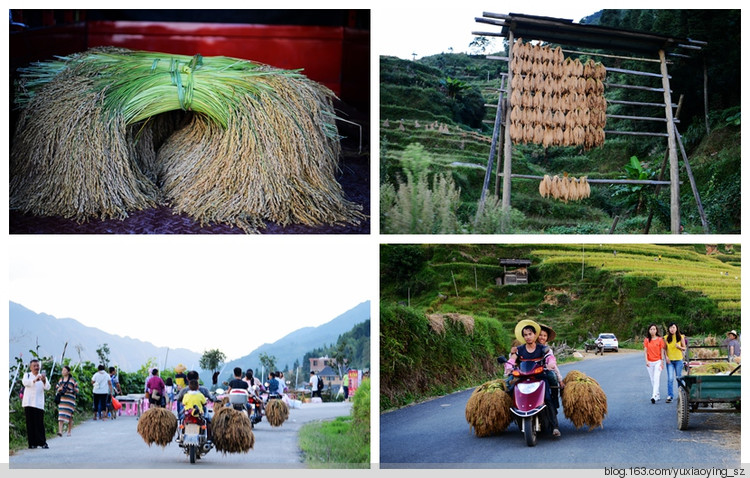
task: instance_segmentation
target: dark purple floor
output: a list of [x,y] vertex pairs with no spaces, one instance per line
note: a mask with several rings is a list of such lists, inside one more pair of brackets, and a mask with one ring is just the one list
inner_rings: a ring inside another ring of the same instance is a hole
[[[14,211],[9,212],[9,233],[14,234],[244,234],[243,230],[223,224],[211,224],[203,227],[187,215],[177,215],[168,207],[164,206],[145,210],[132,212],[129,217],[123,220],[93,220],[82,224],[60,217],[47,217],[35,216]],[[358,225],[330,226],[326,225],[315,227],[300,225],[291,225],[284,227],[268,222],[266,228],[261,230],[261,234],[370,234],[370,166],[368,158],[359,154],[345,151],[345,155],[340,165],[341,170],[337,178],[343,189],[348,200],[363,206],[363,212],[368,217]]]

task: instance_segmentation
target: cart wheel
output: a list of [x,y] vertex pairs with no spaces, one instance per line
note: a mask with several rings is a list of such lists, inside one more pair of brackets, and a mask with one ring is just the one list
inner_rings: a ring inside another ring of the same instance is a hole
[[689,418],[689,409],[688,396],[687,391],[680,386],[677,399],[677,423],[678,429],[682,430],[686,430],[688,426]]

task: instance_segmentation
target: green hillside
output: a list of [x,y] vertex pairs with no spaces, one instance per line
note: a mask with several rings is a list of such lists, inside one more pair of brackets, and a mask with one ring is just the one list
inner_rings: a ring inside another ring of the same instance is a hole
[[[436,393],[447,388],[474,383],[497,372],[491,363],[494,356],[507,352],[515,325],[520,319],[529,318],[551,325],[557,332],[557,341],[579,348],[591,333],[614,332],[623,346],[638,346],[649,324],[656,322],[662,329],[674,320],[688,336],[713,334],[723,336],[728,330],[740,328],[741,292],[741,251],[738,245],[717,245],[715,253],[708,255],[706,245],[601,244],[453,245],[381,245],[381,387],[385,408],[409,401],[409,397]],[[529,259],[528,284],[498,285],[497,279],[504,277],[500,259]],[[402,364],[414,373],[425,368],[432,370],[417,388],[404,395],[396,391],[409,386],[397,364]],[[468,354],[457,361],[442,359],[444,348]],[[437,333],[433,323],[436,317],[448,317],[445,331]],[[471,332],[466,327],[467,317],[473,318],[475,327]],[[430,376],[441,377],[432,384]]]
[[[475,225],[475,216],[487,165],[500,83],[500,73],[507,70],[506,62],[487,59],[484,55],[442,54],[411,61],[386,56],[380,59],[381,229],[386,233],[608,233],[618,217],[614,233],[644,233],[649,215],[653,216],[648,233],[669,233],[669,188],[662,187],[657,195],[654,186],[592,185],[590,198],[567,203],[539,196],[539,180],[514,178],[512,182],[511,215],[500,221],[493,216]],[[740,209],[726,206],[740,203],[740,121],[738,49],[728,45],[738,32],[737,11],[704,14],[700,29],[692,19],[697,13],[646,11],[641,16],[605,10],[597,19],[623,26],[697,38],[693,33],[706,36],[705,25],[723,21],[727,28],[712,34],[706,50],[707,67],[710,74],[708,134],[702,109],[703,68],[695,61],[676,62],[670,66],[675,100],[682,94],[686,96],[679,126],[711,233],[737,233],[740,228]],[[513,173],[538,176],[567,174],[592,179],[657,179],[666,150],[666,140],[632,136],[608,135],[604,145],[587,151],[576,147],[544,147],[537,145],[515,145],[513,151]],[[680,165],[681,220],[686,233],[704,233],[685,169]],[[650,93],[629,93],[614,89],[604,91],[608,100],[660,101]],[[655,116],[654,111],[646,112],[621,105],[609,105],[608,114]],[[645,126],[610,118],[608,128],[627,130]],[[458,200],[451,200],[452,190],[440,194],[434,186],[439,179],[453,184]],[[412,148],[419,144],[419,169],[414,168]],[[628,83],[616,73],[610,73],[612,83]],[[433,230],[415,229],[413,225],[427,222]],[[442,211],[443,219],[434,220],[425,217]],[[626,168],[635,156],[638,171]],[[491,203],[489,216],[500,214]],[[494,167],[490,193],[495,194]],[[433,205],[425,204],[426,196],[432,196]],[[626,61],[622,68],[632,67]],[[407,213],[413,220],[402,218]]]

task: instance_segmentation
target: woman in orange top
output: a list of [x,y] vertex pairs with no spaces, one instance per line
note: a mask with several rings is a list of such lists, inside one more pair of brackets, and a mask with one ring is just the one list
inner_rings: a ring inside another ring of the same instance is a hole
[[665,348],[665,344],[655,324],[651,324],[648,329],[648,333],[644,341],[644,348],[646,364],[652,386],[651,404],[655,404],[660,398],[659,385],[661,371],[664,367]]

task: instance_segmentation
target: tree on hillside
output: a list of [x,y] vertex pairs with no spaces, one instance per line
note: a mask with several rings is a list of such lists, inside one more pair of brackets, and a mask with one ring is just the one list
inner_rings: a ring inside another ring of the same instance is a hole
[[331,358],[334,359],[337,370],[338,376],[342,377],[344,372],[347,370],[351,355],[353,354],[352,348],[346,340],[342,340],[332,349]]
[[104,343],[100,347],[96,349],[97,356],[99,357],[100,363],[106,367],[109,365],[109,358],[110,350],[108,344]]
[[205,370],[210,370],[213,372],[219,371],[221,367],[226,359],[226,357],[224,353],[217,349],[213,349],[211,350],[205,351],[200,359],[199,364],[200,367]]
[[263,368],[266,372],[270,371],[274,371],[276,367],[276,357],[263,352],[259,356],[259,360]]

